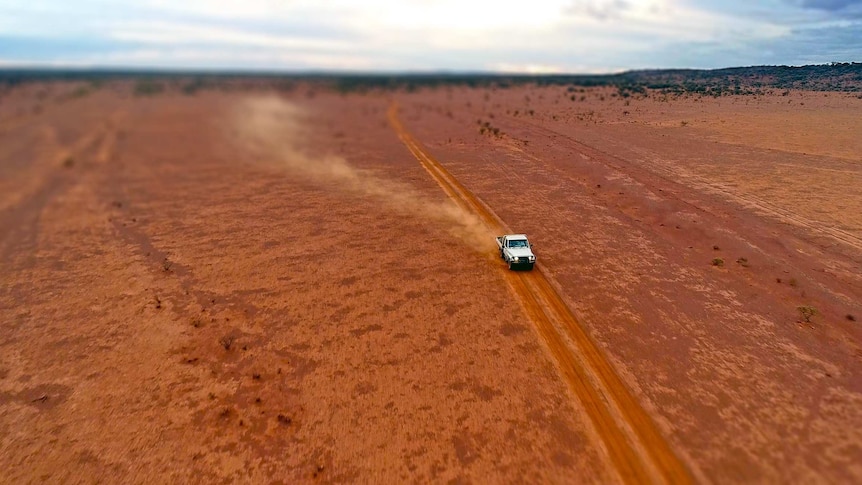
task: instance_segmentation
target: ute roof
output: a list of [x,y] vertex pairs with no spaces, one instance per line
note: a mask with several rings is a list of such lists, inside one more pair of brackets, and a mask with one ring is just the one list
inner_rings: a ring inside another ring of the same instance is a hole
[[507,240],[516,239],[527,239],[527,238],[526,234],[508,234],[504,236]]

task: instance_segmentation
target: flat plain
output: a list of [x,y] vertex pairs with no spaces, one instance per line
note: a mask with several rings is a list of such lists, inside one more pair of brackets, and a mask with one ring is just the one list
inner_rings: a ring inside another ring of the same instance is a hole
[[[283,92],[256,86],[136,94],[131,82],[116,81],[84,89],[75,82],[29,83],[5,90],[0,100],[0,465],[6,482],[381,482],[598,482],[669,481],[858,483],[862,478],[862,227],[862,99],[848,93],[801,91],[743,96],[620,95],[613,89],[552,86],[462,87],[346,93],[308,84]],[[496,256],[492,237],[501,229],[529,234],[541,262],[533,273],[510,273]],[[817,309],[810,320],[798,308]]]

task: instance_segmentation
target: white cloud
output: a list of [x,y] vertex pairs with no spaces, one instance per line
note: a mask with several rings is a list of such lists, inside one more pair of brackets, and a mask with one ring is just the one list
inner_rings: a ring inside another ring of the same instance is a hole
[[790,29],[767,21],[742,18],[691,6],[684,2],[665,0],[629,0],[615,12],[613,22],[607,22],[605,18],[598,16],[579,14],[577,10],[572,12],[570,26],[592,26],[605,33],[615,35],[638,34],[648,35],[654,39],[683,42],[698,41],[721,41],[743,35],[750,38],[774,38],[789,34]]
[[349,42],[336,39],[325,39],[311,38],[294,35],[283,35],[258,33],[230,28],[173,22],[130,22],[113,25],[108,29],[107,36],[112,39],[147,44],[181,45],[196,44],[247,46],[256,46],[268,48],[309,49],[318,50],[343,51],[350,50],[353,46]]
[[104,55],[100,55],[82,59],[78,64],[123,67],[135,66],[156,68],[161,67],[181,69],[193,68],[214,69],[222,69],[226,65],[241,69],[270,70],[278,66],[289,65],[305,69],[342,70],[368,70],[375,67],[373,59],[327,53],[317,54],[303,52],[253,49],[222,49],[218,50],[195,48],[158,48],[154,47],[120,52]]
[[325,2],[305,0],[255,0],[229,1],[187,0],[180,2],[169,0],[146,0],[145,5],[161,10],[223,19],[300,19],[311,16],[318,22],[324,17],[336,22],[348,21],[356,26],[366,25],[370,28],[399,29],[444,29],[453,30],[498,28],[546,25],[559,16],[571,0],[534,0],[530,2],[514,0],[366,0],[359,2],[352,0],[330,0]]
[[[184,0],[180,1],[170,0],[144,0],[140,3],[149,8],[167,13],[196,15],[206,17],[228,19],[260,19],[283,18],[284,14],[301,9],[306,4],[311,2],[268,0]],[[318,12],[325,8],[317,8]]]
[[[0,57],[74,62],[78,60],[113,63],[117,56],[136,62],[202,65],[244,66],[254,62],[287,69],[433,69],[539,71],[606,71],[614,67],[678,67],[682,59],[697,59],[704,66],[733,64],[733,58],[782,62],[769,52],[792,53],[792,48],[775,48],[799,40],[800,32],[807,31],[804,45],[810,50],[817,47],[811,36],[827,34],[826,26],[845,31],[854,29],[856,20],[837,18],[822,11],[804,11],[781,0],[750,2],[746,0],[379,0],[231,0],[78,0],[73,3],[57,0],[33,0],[12,3],[0,0]],[[26,39],[38,39],[36,54],[28,55]],[[12,36],[16,46],[3,49],[3,36]],[[835,53],[861,52],[858,45],[843,47]],[[708,57],[712,52],[721,52],[722,61]]]

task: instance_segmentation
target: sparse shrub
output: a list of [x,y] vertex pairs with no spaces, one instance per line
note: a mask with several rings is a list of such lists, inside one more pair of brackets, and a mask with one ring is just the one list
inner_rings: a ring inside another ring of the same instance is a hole
[[805,322],[810,322],[812,317],[816,315],[819,312],[813,306],[806,305],[797,307],[797,309],[800,313],[802,317]]
[[158,94],[164,91],[164,86],[162,83],[147,79],[142,79],[137,81],[134,87],[134,94],[138,96],[149,96]]
[[713,248],[713,250],[717,251],[721,249],[720,248],[718,245],[714,245]]
[[69,98],[73,99],[76,98],[81,98],[89,95],[91,91],[88,87],[84,86],[80,86],[75,89],[69,94]]
[[166,257],[164,259],[162,263],[162,267],[165,272],[169,272],[171,269],[173,263]]
[[791,278],[788,282],[788,284],[792,287],[797,287],[798,285],[798,283],[796,279],[795,278]]
[[847,320],[850,321],[856,321],[856,319],[854,315],[852,314],[847,314],[846,317]]
[[230,350],[231,347],[235,339],[233,336],[228,335],[221,337],[219,340],[219,344],[226,350]]
[[683,120],[683,121],[680,122],[680,126],[683,127],[687,126],[689,124],[688,121]]
[[740,257],[735,261],[739,264],[744,267],[748,267],[749,265],[748,259],[744,257]]
[[[194,79],[182,85],[181,90],[182,93],[189,96],[194,96],[197,92],[210,87],[210,83],[203,79]],[[281,90],[289,92],[292,88],[287,87],[287,85],[280,85]]]
[[68,169],[74,167],[75,162],[74,158],[70,157],[66,157],[63,162],[63,167]]
[[714,258],[712,261],[712,265],[718,267],[720,267],[724,265],[724,260],[721,258]]

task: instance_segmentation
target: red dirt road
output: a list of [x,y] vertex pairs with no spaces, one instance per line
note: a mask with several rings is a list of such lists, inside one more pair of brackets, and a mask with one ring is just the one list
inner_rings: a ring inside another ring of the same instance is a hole
[[[603,441],[619,474],[624,481],[632,483],[654,482],[685,483],[690,481],[689,473],[660,435],[652,421],[628,391],[602,353],[584,331],[560,296],[547,280],[540,264],[535,271],[525,274],[506,272],[506,279],[558,366],[561,373],[585,410]],[[478,214],[493,234],[504,234],[512,232],[496,215],[454,178],[406,131],[398,118],[397,105],[392,105],[387,114],[393,127],[413,154],[447,194],[468,212]]]
[[[75,85],[21,85],[0,98],[0,466],[3,481],[259,482],[440,482],[790,481],[856,483],[862,475],[862,260],[862,198],[855,188],[862,177],[854,133],[859,100],[838,94],[806,93],[753,98],[620,99],[601,89],[578,92],[574,102],[564,88],[465,89],[350,95],[301,88],[285,96],[251,92],[212,92],[135,97],[119,82],[82,97],[68,97]],[[505,227],[530,234],[540,259],[539,272],[510,274],[495,256],[490,235]],[[800,322],[799,305],[818,308],[811,322]],[[386,113],[395,97],[401,109],[394,127]]]

